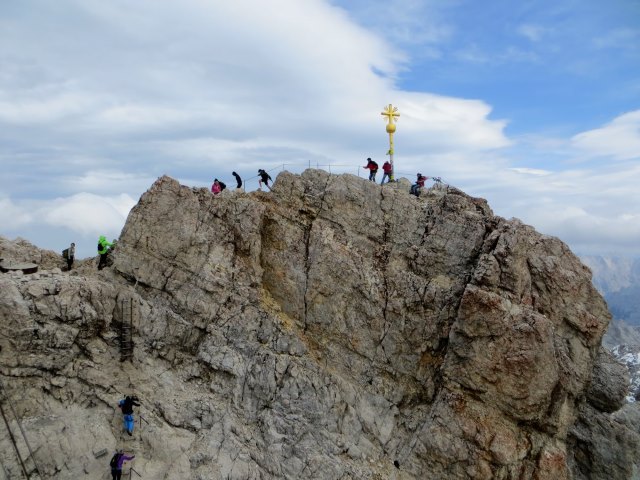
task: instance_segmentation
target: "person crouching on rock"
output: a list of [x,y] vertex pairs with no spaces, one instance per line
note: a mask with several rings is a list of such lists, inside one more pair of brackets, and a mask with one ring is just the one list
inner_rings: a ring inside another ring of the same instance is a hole
[[424,176],[420,173],[417,173],[416,183],[411,186],[410,193],[415,196],[419,197],[421,193],[422,187],[423,189],[425,185],[425,181],[430,177]]
[[133,406],[140,406],[140,404],[137,397],[125,396],[125,399],[120,400],[118,404],[123,414],[123,422],[124,428],[130,437],[132,435],[134,427]]
[[125,461],[131,460],[135,458],[135,455],[130,456],[124,455],[124,450],[120,450],[115,453],[110,462],[112,480],[121,480],[122,476],[122,468]]
[[220,183],[217,178],[215,178],[211,188],[211,192],[215,195],[217,195],[222,191]]

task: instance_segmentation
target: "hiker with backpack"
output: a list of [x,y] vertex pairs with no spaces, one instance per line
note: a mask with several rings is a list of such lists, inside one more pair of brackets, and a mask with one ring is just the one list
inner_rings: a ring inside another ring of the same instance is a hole
[[262,183],[264,183],[266,187],[270,190],[271,190],[271,188],[269,184],[269,181],[273,181],[269,175],[265,170],[261,169],[258,170],[259,182],[259,188],[261,191],[262,187]]
[[66,261],[67,265],[67,270],[70,271],[74,262],[75,252],[75,243],[72,242],[69,248],[63,250],[62,253],[63,259]]
[[368,169],[370,170],[369,179],[369,181],[376,182],[375,178],[377,173],[378,168],[378,164],[370,158],[367,158],[367,165],[362,168]]
[[389,181],[393,181],[392,167],[390,162],[386,161],[383,165],[382,170],[383,168],[383,176],[381,181],[381,185],[384,184],[385,178]]
[[125,396],[125,398],[119,401],[118,404],[121,409],[123,416],[123,420],[124,428],[130,437],[133,433],[134,425],[135,423],[133,415],[133,406],[140,406],[140,403],[138,403],[138,398],[135,396]]
[[216,178],[213,183],[211,189],[211,190],[214,195],[217,195],[226,188],[226,184],[225,184],[221,181],[220,181]]
[[411,189],[410,190],[410,194],[414,195],[417,197],[419,197],[421,193],[421,189],[425,186],[425,181],[430,177],[424,176],[420,173],[417,173],[417,176],[416,183],[412,185]]
[[109,248],[113,246],[113,243],[108,242],[105,236],[100,236],[99,239],[97,249],[100,257],[98,265],[98,270],[100,270],[106,266],[107,261],[107,257],[109,250]]
[[124,450],[118,450],[113,456],[110,461],[110,466],[111,470],[112,480],[121,480],[122,476],[122,469],[124,462],[134,459],[136,455],[129,456],[124,454]]

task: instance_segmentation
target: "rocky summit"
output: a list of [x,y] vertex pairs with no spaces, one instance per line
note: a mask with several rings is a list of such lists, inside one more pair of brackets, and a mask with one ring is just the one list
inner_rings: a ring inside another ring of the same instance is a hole
[[[409,195],[406,181],[381,186],[354,176],[308,170],[301,175],[280,173],[271,192],[211,194],[208,190],[183,186],[167,176],[157,180],[130,213],[107,268],[97,271],[97,259],[84,260],[70,272],[60,271],[55,256],[18,241],[0,241],[0,258],[44,263],[36,274],[0,273],[0,403],[6,421],[0,420],[0,461],[6,478],[28,478],[110,479],[109,462],[116,448],[136,457],[124,464],[125,474],[151,479],[637,479],[640,456],[640,411],[636,404],[624,404],[629,382],[627,371],[600,346],[610,318],[605,302],[592,285],[590,271],[559,239],[543,235],[523,223],[494,216],[487,202],[450,187],[425,190],[420,198]],[[133,435],[125,434],[118,402],[126,395],[138,396]]]

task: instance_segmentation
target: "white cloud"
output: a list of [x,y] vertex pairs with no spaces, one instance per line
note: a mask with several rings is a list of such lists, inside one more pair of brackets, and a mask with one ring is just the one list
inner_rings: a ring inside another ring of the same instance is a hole
[[[357,25],[346,11],[321,0],[240,0],[229,2],[186,0],[182,2],[62,0],[53,4],[23,0],[10,10],[19,16],[4,15],[0,56],[0,139],[12,148],[0,157],[4,174],[13,181],[5,182],[7,198],[0,200],[0,219],[5,229],[14,230],[33,225],[58,225],[86,235],[117,234],[135,198],[163,173],[208,186],[213,176],[224,178],[233,168],[250,178],[257,168],[295,163],[294,172],[309,164],[341,163],[339,170],[354,173],[367,155],[384,160],[388,140],[380,110],[392,102],[401,113],[395,138],[397,167],[413,180],[416,171],[441,176],[471,194],[487,196],[497,214],[520,217],[543,231],[577,243],[589,224],[597,225],[602,242],[616,243],[613,233],[625,230],[633,239],[639,206],[636,192],[640,174],[627,161],[595,168],[596,158],[631,160],[638,158],[640,110],[622,115],[606,125],[569,138],[528,135],[512,139],[506,136],[507,120],[492,118],[492,105],[485,101],[450,97],[402,89],[397,78],[408,71],[409,54],[396,46],[420,44],[437,56],[443,52],[492,68],[501,63],[539,61],[534,53],[506,45],[490,51],[484,41],[446,44],[456,32],[439,18],[440,6],[425,0],[378,2],[361,1]],[[519,28],[519,34],[540,45],[550,31],[534,21]],[[23,201],[24,191],[32,191],[32,198]]]
[[33,216],[28,210],[17,205],[9,198],[0,198],[0,225],[7,229],[18,229],[33,222]]
[[504,147],[510,144],[503,132],[507,122],[503,120],[488,120],[492,108],[484,102],[473,100],[466,100],[440,96],[414,93],[400,93],[398,105],[401,116],[398,122],[398,135],[405,132],[409,135],[406,141],[411,149],[427,151],[435,147],[444,147],[449,151],[461,151],[494,149]]
[[587,157],[610,157],[619,160],[626,160],[640,158],[640,110],[635,110],[624,114],[616,118],[611,122],[600,128],[581,133],[572,137],[572,145]]
[[532,42],[537,42],[541,40],[546,32],[546,28],[540,25],[528,24],[522,24],[516,29],[517,33],[523,36]]
[[[16,100],[9,94],[0,105],[0,123],[50,123],[49,127],[64,131],[68,143],[93,136],[104,146],[132,147],[131,137],[147,146],[167,140],[176,144],[204,137],[229,143],[249,141],[334,157],[345,143],[373,144],[372,138],[381,138],[378,110],[391,101],[413,119],[401,128],[422,133],[414,148],[482,149],[499,147],[508,143],[502,131],[505,124],[488,118],[491,108],[483,102],[401,91],[394,87],[394,77],[406,66],[406,54],[387,43],[386,31],[371,32],[351,22],[344,11],[319,0],[306,1],[274,0],[269,4],[269,18],[265,22],[264,3],[253,0],[221,3],[187,0],[179,5],[141,0],[134,5],[120,0],[109,2],[68,0],[68,9],[54,12],[57,16],[82,17],[84,22],[66,24],[68,28],[45,32],[52,37],[37,37],[43,19],[29,18],[35,24],[19,30],[4,46],[17,45],[29,62],[37,65],[38,78],[44,78],[45,98]],[[7,68],[15,76],[10,83],[17,84],[32,80],[33,69]],[[11,66],[13,57],[0,46],[0,59]],[[418,1],[411,8],[420,10],[425,7]],[[179,163],[179,158],[166,158],[162,160]],[[83,43],[83,50],[78,50],[78,37]]]
[[531,168],[523,168],[520,167],[516,168],[511,168],[510,170],[524,175],[543,176],[548,176],[552,174],[552,172],[548,170],[537,169]]
[[133,198],[125,194],[113,196],[101,196],[85,193],[80,193],[69,197],[50,200],[12,202],[9,198],[0,200],[0,219],[3,225],[3,230],[11,232],[24,228],[47,224],[53,227],[64,227],[81,235],[98,235],[104,232],[117,235],[120,231],[129,212],[136,202]]
[[62,92],[41,92],[34,97],[24,98],[18,95],[4,95],[0,93],[0,122],[18,125],[40,124],[45,123],[51,124],[85,112],[94,105],[94,99],[89,95],[82,93]]
[[60,182],[64,184],[66,190],[85,193],[99,193],[106,194],[117,191],[145,191],[156,179],[152,177],[108,169],[109,163],[107,159],[95,159],[94,164],[104,165],[105,169],[85,170],[78,175],[72,175],[60,178]]
[[607,246],[615,246],[620,253],[637,253],[637,246],[640,239],[640,214],[626,214],[616,215],[598,214],[574,205],[567,205],[559,203],[554,203],[545,206],[553,211],[553,215],[543,214],[541,210],[528,212],[529,220],[542,231],[553,235],[572,245],[574,249],[582,252],[607,251]]
[[39,212],[45,222],[53,226],[64,226],[81,234],[93,234],[98,235],[102,232],[120,231],[129,212],[136,202],[133,198],[125,194],[111,197],[103,197],[90,194],[82,193],[66,198],[60,198],[48,203],[45,207],[41,208]]

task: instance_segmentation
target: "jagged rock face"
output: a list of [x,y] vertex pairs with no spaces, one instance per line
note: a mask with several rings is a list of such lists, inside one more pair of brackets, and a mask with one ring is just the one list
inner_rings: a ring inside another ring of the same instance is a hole
[[38,265],[40,269],[46,269],[50,270],[56,268],[61,268],[67,264],[61,256],[50,250],[42,250],[31,244],[26,240],[19,238],[13,241],[0,237],[0,259],[4,259],[8,262],[21,263],[34,263]]
[[[622,381],[607,383],[607,372],[617,371],[600,354],[600,340],[610,318],[604,302],[591,285],[589,270],[557,239],[541,235],[517,221],[495,217],[484,200],[472,198],[455,189],[433,190],[417,200],[398,184],[381,187],[349,175],[334,176],[311,169],[300,176],[282,173],[270,193],[226,193],[214,197],[206,189],[190,189],[166,177],[159,179],[132,210],[115,252],[113,268],[82,276],[29,279],[7,276],[0,299],[3,317],[12,320],[19,335],[0,341],[2,375],[12,377],[11,395],[33,394],[19,414],[35,422],[74,406],[74,421],[100,426],[83,430],[84,443],[112,449],[122,443],[115,405],[119,393],[133,391],[143,400],[142,413],[150,419],[137,439],[135,467],[149,478],[394,478],[561,479],[598,469],[584,462],[604,461],[591,437],[606,437],[609,412],[618,408]],[[62,477],[101,468],[89,452],[82,462],[56,459],[56,445],[76,445],[67,432],[39,438],[43,468]],[[129,315],[134,317],[136,347],[132,364],[117,362],[116,329]],[[617,447],[637,452],[634,434],[627,427]],[[600,432],[578,427],[595,415],[604,419]],[[36,327],[49,339],[40,345],[28,344]],[[618,478],[628,478],[632,469],[621,469]]]

